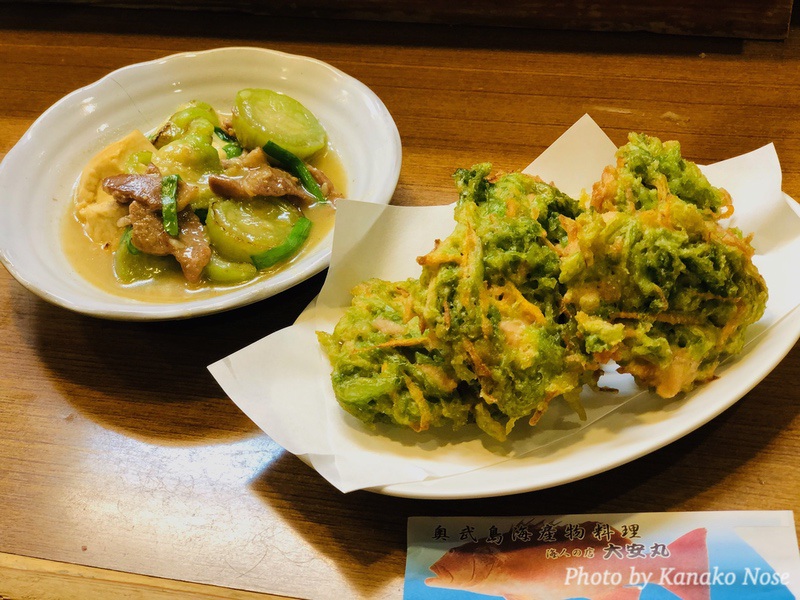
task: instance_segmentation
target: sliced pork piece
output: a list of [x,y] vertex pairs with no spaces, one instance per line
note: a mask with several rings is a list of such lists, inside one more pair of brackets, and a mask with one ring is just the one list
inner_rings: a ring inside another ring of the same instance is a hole
[[174,248],[173,254],[179,263],[187,280],[193,283],[200,280],[204,268],[209,262],[212,254],[209,242],[203,225],[199,218],[191,209],[185,209],[178,214],[179,230],[177,241],[173,238],[171,242]]
[[129,207],[129,216],[132,229],[131,240],[136,248],[145,253],[156,255],[172,255],[171,236],[164,230],[162,217],[149,209],[146,205],[138,201],[132,201]]
[[297,179],[287,172],[280,169],[264,164],[256,168],[247,169],[241,176],[211,175],[208,179],[209,186],[214,193],[227,198],[252,198],[258,196],[290,196],[295,197],[306,203],[315,202],[316,198],[302,187]]
[[[298,179],[286,171],[271,165],[267,155],[262,148],[256,148],[237,157],[221,161],[226,175],[212,175],[209,181],[212,191],[222,196],[232,198],[247,198],[259,195],[270,196],[294,196],[305,202],[317,201],[300,183]],[[305,162],[309,171],[319,185],[325,198],[332,200],[342,196],[337,193],[331,180],[319,169]]]
[[200,280],[204,268],[209,262],[211,255],[211,249],[202,224],[200,220],[191,209],[185,209],[178,213],[179,234],[175,239],[165,231],[161,216],[150,210],[142,203],[135,201],[130,203],[129,212],[132,229],[131,239],[135,247],[145,253],[157,255],[172,255],[178,260],[186,280],[193,283]]
[[[140,203],[152,211],[160,210],[162,203],[161,196],[162,178],[156,166],[150,165],[147,173],[142,175],[134,174],[125,174],[108,177],[104,179],[102,185],[104,190],[115,198],[120,204],[126,204],[135,201]],[[178,210],[182,210],[195,199],[199,191],[197,187],[186,183],[181,180],[178,184],[178,191],[177,198]]]
[[110,194],[121,204],[136,202],[146,207],[150,210],[159,210],[161,206],[161,176],[151,175],[123,174],[108,177],[103,180],[102,184],[103,190]]

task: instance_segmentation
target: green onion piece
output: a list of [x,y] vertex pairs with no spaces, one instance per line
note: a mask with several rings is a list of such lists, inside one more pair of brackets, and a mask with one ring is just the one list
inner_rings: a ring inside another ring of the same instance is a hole
[[241,155],[243,151],[242,147],[236,143],[228,143],[223,146],[222,150],[223,149],[228,159],[237,157]]
[[308,237],[312,223],[307,217],[301,217],[294,225],[286,239],[279,245],[258,254],[251,256],[252,263],[260,270],[267,268],[287,259],[299,250]]
[[317,182],[311,174],[303,161],[291,152],[281,147],[270,140],[263,146],[263,150],[271,157],[283,164],[289,171],[299,179],[304,188],[314,196],[318,202],[325,202],[325,198]]
[[120,241],[120,247],[125,247],[131,255],[138,255],[141,251],[132,243],[132,227],[128,226],[125,230],[122,237]]
[[178,236],[179,230],[177,211],[177,195],[178,183],[180,179],[180,175],[175,174],[162,177],[162,189],[161,193],[162,205],[162,219],[165,231],[172,236]]
[[219,138],[226,142],[230,143],[234,143],[238,144],[237,139],[229,134],[223,129],[220,127],[214,127],[214,131]]
[[228,159],[240,156],[242,154],[243,150],[236,137],[232,136],[226,131],[220,127],[214,127],[214,131],[218,137],[227,143],[222,148]]

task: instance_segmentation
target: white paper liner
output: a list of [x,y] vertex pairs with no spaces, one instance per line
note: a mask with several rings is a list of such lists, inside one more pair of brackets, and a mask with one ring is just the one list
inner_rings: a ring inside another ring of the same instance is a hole
[[[588,418],[583,422],[562,403],[555,402],[534,429],[519,424],[506,443],[501,444],[482,435],[473,424],[453,433],[445,428],[420,434],[390,425],[369,429],[339,408],[330,385],[330,363],[317,342],[316,331],[331,331],[350,301],[352,286],[372,276],[395,281],[421,274],[415,258],[432,250],[434,239],[444,239],[454,229],[453,206],[404,207],[343,200],[338,203],[330,270],[320,295],[291,327],[285,328],[209,366],[220,386],[248,417],[279,444],[313,466],[329,482],[343,492],[454,475],[509,460],[578,432],[638,395],[651,393],[639,390],[628,376],[607,372],[600,383],[620,390],[618,394],[583,391],[582,398]],[[755,263],[767,282],[770,296],[764,317],[748,330],[748,343],[740,360],[746,358],[749,343],[800,304],[800,282],[795,261],[800,254],[800,217],[781,190],[781,169],[773,144],[753,152],[703,168],[711,183],[729,190],[736,208],[730,224],[755,235]],[[523,171],[537,175],[574,197],[589,189],[606,165],[614,164],[615,145],[586,114]],[[707,391],[701,386],[689,395],[699,402]]]

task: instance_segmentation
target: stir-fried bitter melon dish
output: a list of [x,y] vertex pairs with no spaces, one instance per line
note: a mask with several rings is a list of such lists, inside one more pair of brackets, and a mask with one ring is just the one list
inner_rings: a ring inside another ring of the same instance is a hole
[[457,428],[472,422],[494,439],[504,441],[520,419],[534,426],[553,401],[562,401],[584,417],[579,395],[583,385],[596,386],[604,365],[614,361],[620,372],[632,374],[638,384],[667,399],[712,379],[720,363],[743,349],[745,329],[763,315],[767,298],[766,284],[751,260],[754,252],[749,237],[718,222],[734,212],[729,193],[711,185],[695,164],[682,158],[679,143],[631,133],[628,143],[617,150],[616,165],[607,167],[589,194],[576,201],[538,178],[519,173],[494,174],[489,163],[455,171],[459,197],[455,207],[455,230],[418,261],[422,268],[420,278],[397,282],[370,279],[355,288],[352,303],[331,333],[317,333],[332,365],[332,384],[338,403],[366,424],[388,422],[420,431],[447,425]]
[[[86,166],[77,185],[70,224],[77,224],[81,235],[66,235],[68,253],[78,268],[96,282],[111,281],[110,291],[136,296],[137,289],[145,299],[164,297],[151,294],[161,285],[177,290],[177,300],[199,291],[221,291],[274,273],[330,228],[333,217],[333,201],[339,195],[324,168],[337,169],[324,127],[308,109],[291,97],[266,89],[245,89],[237,92],[231,113],[219,112],[204,101],[183,105],[150,135],[135,131],[101,151]],[[104,255],[100,265],[85,266],[83,258]],[[70,249],[70,240],[81,240],[76,251]]]

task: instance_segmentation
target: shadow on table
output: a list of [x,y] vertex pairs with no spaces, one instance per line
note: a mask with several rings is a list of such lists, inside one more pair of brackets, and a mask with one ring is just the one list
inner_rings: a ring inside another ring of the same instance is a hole
[[226,396],[206,369],[208,365],[278,329],[290,325],[318,292],[324,279],[323,273],[277,296],[246,307],[220,314],[186,320],[157,322],[128,322],[104,320],[76,314],[28,296],[28,292],[20,288],[14,295],[15,320],[22,336],[51,373],[50,381],[81,414],[103,426],[154,443],[185,444],[216,440],[220,441],[251,434],[258,429]]
[[[608,472],[555,488],[498,498],[438,501],[395,498],[362,491],[343,495],[293,455],[284,454],[251,483],[252,490],[317,551],[335,563],[350,585],[363,597],[371,597],[404,573],[406,546],[406,521],[409,516],[515,516],[561,514],[647,512],[709,509],[706,492],[723,498],[716,504],[722,509],[786,509],[790,506],[752,506],[752,494],[739,502],[720,485],[767,448],[786,424],[800,413],[795,391],[800,385],[800,371],[791,367],[800,361],[800,345],[758,387],[758,397],[751,393],[710,423],[664,448]],[[756,482],[737,482],[741,486],[753,484],[763,486],[768,496],[773,473],[763,473]]]

